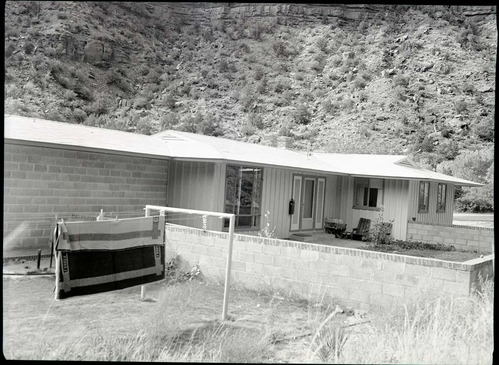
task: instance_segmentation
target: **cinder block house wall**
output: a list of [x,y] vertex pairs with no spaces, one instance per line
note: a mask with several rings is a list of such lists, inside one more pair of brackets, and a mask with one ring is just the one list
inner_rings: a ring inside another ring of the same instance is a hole
[[[102,208],[105,213],[111,213],[121,218],[142,215],[145,204],[166,205],[167,193],[168,160],[96,151],[95,152],[65,148],[4,143],[4,219],[3,223],[4,235],[4,249],[23,248],[48,248],[50,235],[55,223],[55,217],[69,219],[95,219]],[[14,240],[6,242],[5,237],[19,226]]]

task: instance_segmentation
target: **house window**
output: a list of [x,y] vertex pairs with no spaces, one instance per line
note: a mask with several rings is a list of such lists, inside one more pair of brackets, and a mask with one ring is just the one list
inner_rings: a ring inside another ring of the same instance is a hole
[[378,209],[382,205],[383,189],[383,179],[355,178],[354,181],[354,208],[369,209]]
[[[227,165],[226,174],[225,205],[225,213],[232,213],[236,215],[235,223],[235,227],[240,229],[249,228],[258,228],[260,225],[262,185],[263,169],[259,168],[244,166],[239,166]],[[229,226],[229,220],[227,219],[224,224],[225,228]]]
[[439,213],[443,213],[445,212],[446,202],[446,195],[447,185],[445,184],[440,183],[438,184],[437,197],[437,208],[436,212]]
[[418,213],[428,213],[429,197],[429,191],[430,183],[421,181],[419,185],[419,189],[418,208]]

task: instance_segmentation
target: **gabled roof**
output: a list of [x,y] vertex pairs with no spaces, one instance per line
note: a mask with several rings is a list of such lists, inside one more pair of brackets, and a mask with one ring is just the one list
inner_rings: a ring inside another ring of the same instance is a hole
[[305,152],[295,151],[262,145],[231,140],[223,138],[169,130],[153,135],[168,142],[169,149],[172,156],[176,159],[219,160],[228,162],[254,164],[269,166],[291,168],[299,170],[313,171],[321,173],[332,173],[343,174],[340,167],[333,163],[325,164],[309,155]]
[[314,157],[326,163],[330,163],[341,166],[344,172],[350,175],[363,177],[374,177],[392,179],[423,180],[427,180],[443,182],[450,182],[455,184],[465,186],[484,186],[481,184],[439,173],[419,168],[414,162],[407,157],[402,155],[378,155],[356,154],[341,154],[319,153],[313,153]]
[[337,154],[316,152],[309,154],[302,152],[231,140],[223,138],[176,131],[164,131],[151,136],[86,126],[11,115],[5,115],[4,124],[4,138],[12,142],[59,147],[63,146],[79,149],[137,155],[177,160],[224,161],[230,163],[252,164],[320,173],[329,173],[343,175],[413,180],[428,180],[452,183],[463,186],[484,186],[474,182],[422,169],[416,166],[407,156],[398,155]]

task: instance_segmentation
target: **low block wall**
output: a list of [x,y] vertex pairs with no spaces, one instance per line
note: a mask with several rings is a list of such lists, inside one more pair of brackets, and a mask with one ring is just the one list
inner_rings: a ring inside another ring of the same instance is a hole
[[445,226],[447,225],[425,224],[409,222],[407,234],[408,240],[432,243],[438,243],[452,245],[457,249],[472,250],[477,250],[483,252],[491,253],[494,242],[494,229],[478,227],[455,225]]
[[[492,276],[492,255],[466,263],[461,263],[353,249],[236,234],[234,242],[231,280],[242,284],[247,287],[257,289],[265,285],[291,291],[303,297],[325,295],[339,299],[343,304],[362,309],[368,309],[373,305],[389,306],[394,303],[400,303],[420,294],[420,290],[425,289],[462,295],[466,295],[475,290],[480,272],[483,277]],[[228,234],[170,225],[165,228],[166,240],[166,261],[178,253],[186,270],[197,264],[204,275],[213,279],[221,279],[225,277],[226,260],[228,252]]]

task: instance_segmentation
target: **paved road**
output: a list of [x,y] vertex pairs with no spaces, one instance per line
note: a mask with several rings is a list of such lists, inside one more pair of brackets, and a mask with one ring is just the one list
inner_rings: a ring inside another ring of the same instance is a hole
[[453,217],[455,221],[486,221],[493,222],[494,220],[494,214],[492,213],[454,213]]

